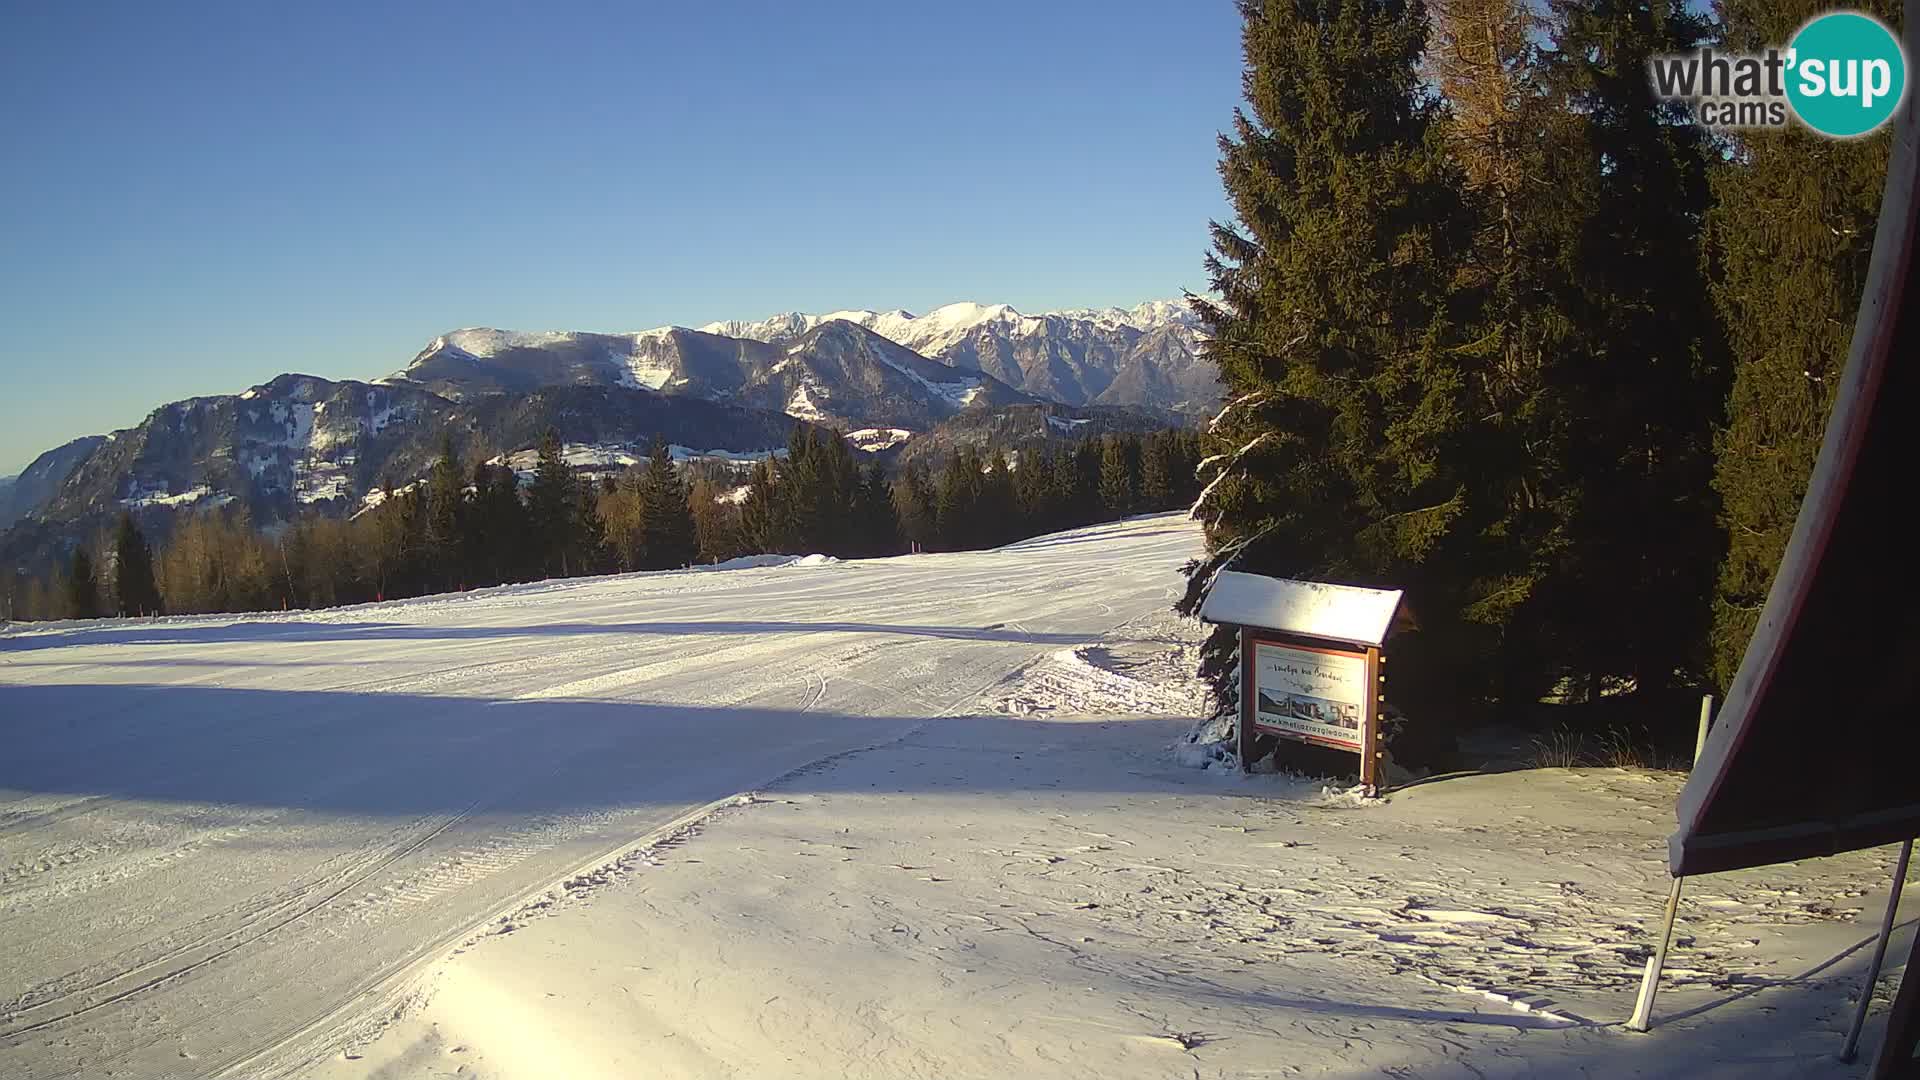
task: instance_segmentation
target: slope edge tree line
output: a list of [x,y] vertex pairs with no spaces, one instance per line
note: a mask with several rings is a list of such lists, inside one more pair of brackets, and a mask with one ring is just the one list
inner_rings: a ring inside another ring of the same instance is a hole
[[[1647,58],[1710,45],[1743,53],[1782,43],[1821,8],[1807,0],[1721,0],[1710,13],[1674,0],[1242,0],[1245,102],[1220,142],[1219,169],[1235,215],[1212,226],[1211,298],[1195,298],[1229,402],[1208,430],[1203,516],[1209,555],[1189,568],[1189,612],[1220,567],[1404,589],[1420,628],[1395,641],[1389,689],[1417,728],[1441,738],[1463,722],[1640,692],[1727,685],[1751,633],[1812,471],[1864,281],[1890,144],[1888,135],[1832,142],[1796,128],[1715,136],[1650,91]],[[1225,705],[1235,697],[1233,643],[1224,631],[1210,639],[1203,666]],[[1900,4],[1871,0],[1861,8],[1899,26]]]
[[876,462],[863,467],[841,433],[798,427],[784,452],[754,463],[743,477],[730,464],[674,462],[665,439],[656,439],[646,459],[595,482],[570,466],[555,432],[543,438],[531,476],[523,479],[505,465],[482,461],[466,469],[450,440],[423,481],[401,487],[388,480],[376,505],[348,520],[314,514],[271,531],[255,529],[243,509],[225,508],[184,515],[156,553],[129,514],[112,539],[78,547],[62,574],[14,583],[11,617],[32,619],[319,608],[550,578],[709,564],[751,554],[816,552],[846,558],[983,548],[1131,514],[1184,507],[1197,495],[1198,434],[1188,431],[1106,436],[1036,451],[961,448],[933,469],[916,460],[891,477]]

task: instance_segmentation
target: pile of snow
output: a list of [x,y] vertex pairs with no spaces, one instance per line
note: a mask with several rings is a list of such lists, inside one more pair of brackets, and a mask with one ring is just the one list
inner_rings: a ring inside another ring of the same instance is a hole
[[800,567],[820,567],[839,563],[841,560],[835,557],[815,553],[793,560],[792,565]]
[[[388,494],[384,488],[376,488],[362,496],[362,507],[354,516],[380,506],[387,500]],[[423,485],[424,480],[417,480],[395,488],[393,494],[397,496],[404,495]]]
[[866,428],[848,432],[845,437],[854,448],[864,452],[875,453],[890,449],[909,440],[913,434],[910,430],[897,428]]
[[[120,501],[122,505],[131,508],[163,507],[176,508],[196,503],[213,495],[209,485],[201,484],[179,493],[172,493],[164,488],[155,492],[144,492],[137,489],[133,495]],[[220,505],[232,500],[232,495],[221,495],[213,504]]]
[[[1201,625],[1165,612],[1119,629],[1103,641],[1056,650],[1030,666],[1003,687],[992,707],[997,712],[1031,716],[1168,716],[1193,718],[1208,710],[1208,688],[1197,676],[1198,648],[1206,633]],[[1008,624],[1007,631],[1022,633],[1021,624]]]

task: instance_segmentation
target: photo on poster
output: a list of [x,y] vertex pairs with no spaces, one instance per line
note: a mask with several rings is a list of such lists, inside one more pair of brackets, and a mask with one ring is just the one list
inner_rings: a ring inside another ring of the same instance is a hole
[[1254,726],[1262,731],[1357,750],[1363,749],[1365,661],[1363,656],[1261,642],[1255,645],[1254,685],[1256,694]]

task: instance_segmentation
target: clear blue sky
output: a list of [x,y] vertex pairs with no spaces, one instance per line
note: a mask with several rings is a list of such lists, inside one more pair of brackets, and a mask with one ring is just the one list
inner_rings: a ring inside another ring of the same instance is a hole
[[1237,17],[1229,0],[980,0],[959,4],[807,3],[11,5],[0,43],[0,476],[69,437],[136,424],[156,404],[196,394],[235,392],[285,370],[364,379],[397,370],[436,333],[460,326],[626,330],[803,309],[926,307],[966,298],[1031,309],[1136,302],[1201,286],[1206,220],[1224,213],[1213,144],[1238,97]]

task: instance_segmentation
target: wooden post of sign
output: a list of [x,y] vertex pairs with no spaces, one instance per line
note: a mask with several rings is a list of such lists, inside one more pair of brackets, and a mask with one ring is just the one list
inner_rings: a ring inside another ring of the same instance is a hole
[[1246,626],[1238,629],[1240,652],[1240,718],[1237,727],[1237,752],[1242,772],[1250,771],[1253,763],[1250,756],[1255,742],[1254,719],[1257,706],[1254,687],[1254,653],[1253,638]]
[[1379,647],[1368,647],[1365,653],[1361,767],[1360,778],[1364,793],[1370,797],[1379,796],[1381,785],[1381,759],[1383,752],[1379,721],[1384,694],[1380,692],[1381,684],[1380,666],[1381,656]]

